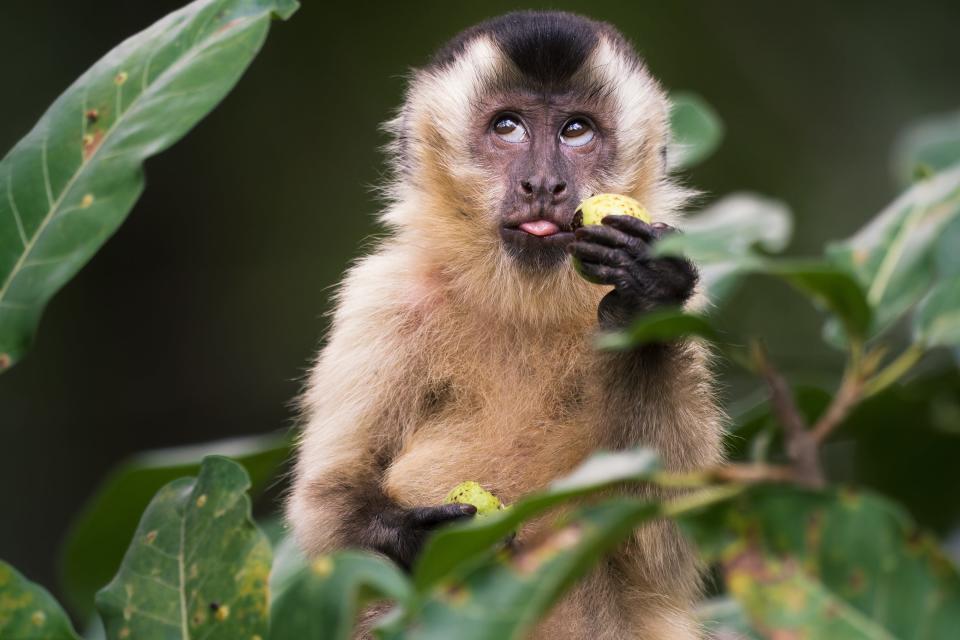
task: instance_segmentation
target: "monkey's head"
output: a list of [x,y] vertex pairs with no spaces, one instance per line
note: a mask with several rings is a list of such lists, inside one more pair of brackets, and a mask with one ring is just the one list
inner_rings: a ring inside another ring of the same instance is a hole
[[615,192],[630,195],[644,203],[656,220],[670,223],[686,193],[667,177],[666,152],[669,135],[668,98],[625,38],[613,26],[564,12],[519,12],[486,21],[459,34],[438,51],[429,65],[413,73],[403,108],[386,126],[395,138],[390,147],[396,178],[390,191],[394,204],[383,214],[386,222],[433,245],[447,274],[467,285],[482,280],[506,300],[514,290],[527,303],[555,288],[579,289],[584,308],[596,303],[599,286],[586,284],[572,273],[564,248],[572,239],[570,225],[578,202],[594,193]]

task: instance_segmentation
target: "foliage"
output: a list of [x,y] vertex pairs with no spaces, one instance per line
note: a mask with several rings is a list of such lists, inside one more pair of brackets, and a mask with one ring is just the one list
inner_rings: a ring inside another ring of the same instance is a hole
[[[904,136],[895,162],[920,178],[860,232],[808,258],[780,258],[793,228],[786,205],[755,194],[737,194],[718,200],[653,248],[661,255],[687,255],[701,267],[708,311],[664,309],[641,316],[629,329],[600,336],[599,349],[630,350],[650,342],[705,340],[757,378],[768,399],[739,413],[729,435],[731,463],[685,475],[661,470],[655,452],[640,450],[597,454],[567,477],[491,516],[443,528],[429,540],[410,576],[373,554],[353,550],[306,559],[281,531],[272,554],[268,538],[250,516],[249,487],[265,483],[290,445],[282,436],[143,455],[116,470],[76,523],[64,551],[64,590],[78,613],[88,613],[94,589],[107,638],[348,638],[369,606],[385,614],[363,622],[380,638],[522,638],[569,588],[634,529],[655,518],[673,518],[722,579],[722,594],[703,606],[698,615],[711,630],[751,638],[950,638],[960,623],[960,573],[930,535],[919,530],[905,510],[878,494],[832,485],[844,473],[825,454],[841,434],[856,446],[867,477],[888,477],[887,492],[908,500],[916,512],[941,511],[937,526],[945,531],[960,515],[954,508],[915,501],[897,480],[910,474],[927,493],[953,488],[960,406],[952,364],[941,351],[960,347],[960,151],[955,117],[926,123]],[[178,139],[228,92],[262,43],[271,14],[287,17],[296,7],[294,0],[202,0],[186,7],[112,51],[60,98],[29,135],[0,164],[0,327],[1,369],[20,357],[50,296],[75,273],[125,217],[142,187],[141,162]],[[835,389],[792,387],[760,340],[727,336],[715,317],[742,280],[750,274],[781,280],[825,313],[825,339],[845,355],[846,367]],[[65,613],[47,592],[0,562],[0,634],[4,638],[76,638]],[[687,167],[706,158],[721,140],[723,125],[699,97],[680,94],[672,114],[674,166]],[[901,460],[900,444],[906,437],[937,445],[922,461],[941,465],[939,476]],[[524,522],[549,516],[548,534],[523,546],[510,540]],[[683,489],[659,501],[620,488],[633,485]],[[922,365],[924,378],[909,378]]]
[[0,637],[12,640],[23,640],[35,638],[44,638],[48,640],[74,640],[78,637],[74,632],[66,614],[53,597],[43,588],[27,580],[7,563],[0,561]]
[[254,490],[262,489],[275,475],[284,458],[288,455],[289,441],[285,435],[266,435],[146,452],[122,463],[103,482],[88,505],[77,516],[64,543],[61,561],[63,588],[69,604],[78,615],[86,617],[92,613],[94,593],[115,574],[121,563],[124,547],[134,534],[139,516],[157,491],[169,482],[184,476],[196,474],[204,457],[216,454],[227,456],[242,464],[251,477]]
[[0,373],[14,364],[29,346],[46,302],[84,265],[123,221],[142,191],[144,182],[142,165],[145,159],[168,148],[217,105],[235,84],[265,41],[271,16],[288,17],[296,10],[297,0],[199,0],[166,17],[109,52],[59,97],[27,136],[0,161]]

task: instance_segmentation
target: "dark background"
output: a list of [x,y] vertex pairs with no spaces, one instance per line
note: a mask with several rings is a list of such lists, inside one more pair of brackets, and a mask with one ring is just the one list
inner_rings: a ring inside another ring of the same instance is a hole
[[[371,190],[383,170],[378,126],[399,103],[405,73],[455,32],[482,18],[522,6],[505,2],[306,3],[290,22],[275,24],[264,50],[226,102],[175,148],[148,163],[148,188],[128,221],[86,268],[54,300],[46,312],[34,350],[0,381],[0,556],[34,579],[54,587],[57,549],[70,520],[111,466],[133,451],[284,428],[292,423],[291,399],[322,334],[331,287],[371,233],[378,204]],[[690,182],[713,196],[736,190],[753,190],[790,202],[798,222],[791,253],[817,253],[826,241],[847,236],[897,194],[888,153],[902,127],[920,117],[960,106],[960,3],[951,1],[769,3],[688,2],[552,2],[550,7],[576,10],[616,23],[638,46],[667,88],[696,90],[714,105],[726,122],[727,137],[719,153],[690,173]],[[0,151],[14,145],[65,87],[112,46],[180,5],[180,0],[3,0],[0,9]],[[797,380],[821,381],[811,373],[837,366],[837,357],[820,345],[818,317],[803,300],[778,286],[758,282],[741,291],[725,313],[736,330],[765,335],[777,360]]]

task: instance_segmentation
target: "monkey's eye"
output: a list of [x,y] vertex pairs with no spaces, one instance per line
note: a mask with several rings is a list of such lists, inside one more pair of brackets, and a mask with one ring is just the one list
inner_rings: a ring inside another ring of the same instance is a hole
[[560,133],[560,141],[567,146],[576,147],[587,145],[593,139],[595,134],[594,129],[590,122],[583,118],[576,118],[567,122],[563,127]]
[[510,115],[502,115],[497,118],[493,125],[493,131],[502,139],[508,142],[515,143],[523,142],[526,138],[526,131],[524,127],[517,117]]

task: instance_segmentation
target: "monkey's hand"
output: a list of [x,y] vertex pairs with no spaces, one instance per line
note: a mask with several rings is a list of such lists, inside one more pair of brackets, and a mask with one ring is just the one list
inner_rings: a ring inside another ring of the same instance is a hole
[[454,503],[431,507],[402,508],[396,505],[387,506],[374,516],[367,529],[362,535],[364,546],[385,554],[405,570],[409,571],[429,535],[439,526],[452,522],[472,517],[477,513],[474,505]]
[[579,228],[575,231],[576,240],[568,246],[568,251],[582,262],[582,271],[596,281],[615,286],[614,290],[603,298],[598,309],[598,316],[601,327],[608,329],[623,328],[635,316],[663,305],[682,305],[692,294],[698,279],[696,268],[689,260],[677,257],[653,257],[650,253],[651,244],[675,229],[663,223],[649,224],[630,216],[615,215],[603,218],[602,225],[592,225]]

